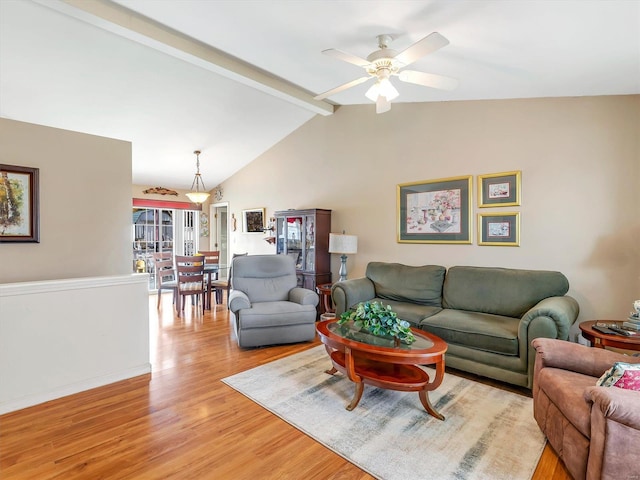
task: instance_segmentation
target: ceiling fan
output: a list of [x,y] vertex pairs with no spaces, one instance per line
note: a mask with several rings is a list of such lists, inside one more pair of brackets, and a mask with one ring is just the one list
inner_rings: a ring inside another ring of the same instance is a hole
[[368,75],[349,82],[314,97],[315,100],[321,100],[347,89],[360,84],[372,78],[376,79],[375,83],[366,93],[367,98],[376,102],[376,113],[383,113],[390,110],[391,106],[390,102],[400,94],[390,82],[390,76],[398,76],[401,81],[444,90],[454,90],[459,83],[456,79],[440,75],[402,69],[426,55],[432,53],[449,44],[448,39],[436,32],[434,32],[400,52],[388,48],[388,44],[395,38],[389,34],[377,35],[379,49],[368,56],[366,60],[360,57],[335,49],[324,50],[322,53],[364,68]]

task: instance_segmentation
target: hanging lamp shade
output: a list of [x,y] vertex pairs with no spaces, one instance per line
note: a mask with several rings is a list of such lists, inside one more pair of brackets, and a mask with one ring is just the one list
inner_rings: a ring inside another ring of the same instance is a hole
[[185,195],[194,203],[200,204],[207,200],[210,195],[206,190],[206,188],[202,180],[201,175],[199,169],[200,164],[199,161],[199,157],[200,151],[197,150],[193,153],[196,154],[197,160],[197,170],[191,187],[191,191]]

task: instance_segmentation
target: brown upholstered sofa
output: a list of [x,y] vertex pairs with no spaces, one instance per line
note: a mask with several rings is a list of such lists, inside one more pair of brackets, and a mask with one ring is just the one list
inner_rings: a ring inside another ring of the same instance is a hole
[[531,342],[536,351],[533,383],[534,417],[553,448],[574,478],[594,480],[607,479],[625,480],[640,479],[640,392],[614,387],[596,387],[597,379],[616,362],[640,363],[640,357],[632,357],[611,351],[548,338],[536,338]]

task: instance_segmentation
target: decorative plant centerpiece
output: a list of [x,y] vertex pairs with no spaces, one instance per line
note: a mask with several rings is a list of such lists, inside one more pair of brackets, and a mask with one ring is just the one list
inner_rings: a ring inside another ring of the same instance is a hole
[[415,341],[415,337],[411,331],[409,323],[398,318],[396,313],[392,309],[390,305],[385,306],[380,302],[367,302],[360,303],[353,309],[345,311],[339,318],[338,323],[342,324],[352,321],[356,327],[366,330],[374,335],[393,337],[406,344],[410,344]]

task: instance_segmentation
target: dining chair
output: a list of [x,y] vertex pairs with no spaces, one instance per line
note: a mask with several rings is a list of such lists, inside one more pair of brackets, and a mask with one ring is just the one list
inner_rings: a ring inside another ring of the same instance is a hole
[[220,279],[212,281],[212,286],[215,293],[216,303],[221,304],[222,302],[222,295],[223,291],[226,291],[226,295],[227,303],[228,305],[229,294],[231,286],[231,280],[233,261],[236,257],[242,256],[246,256],[248,253],[243,253],[239,254],[233,254],[231,264],[228,269],[227,279]]
[[[154,272],[157,272],[157,267],[156,263],[159,261],[164,261],[169,260],[173,262],[173,252],[162,251],[164,252],[157,252],[152,254]],[[159,286],[159,278],[156,273],[154,281],[156,288],[160,287]]]
[[177,274],[176,307],[179,318],[184,310],[185,297],[190,296],[192,299],[192,304],[196,305],[201,299],[202,311],[204,315],[205,304],[207,292],[207,287],[205,283],[204,264],[202,256],[179,256],[175,255],[175,263]]
[[199,256],[203,256],[205,260],[205,280],[207,288],[207,302],[206,308],[211,309],[211,301],[212,294],[216,294],[215,299],[219,298],[219,295],[212,283],[218,280],[219,274],[220,251],[204,251],[200,250],[197,254]]
[[218,251],[201,251],[203,250],[196,252],[200,256],[204,256],[206,265],[219,265],[220,257],[220,252]]
[[157,286],[157,308],[160,308],[161,300],[161,295],[163,290],[171,290],[173,293],[173,303],[176,304],[176,296],[177,284],[176,271],[173,264],[173,260],[170,259],[166,260],[155,260],[155,270]]

